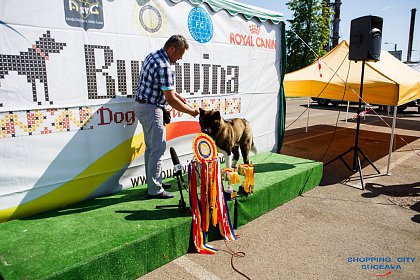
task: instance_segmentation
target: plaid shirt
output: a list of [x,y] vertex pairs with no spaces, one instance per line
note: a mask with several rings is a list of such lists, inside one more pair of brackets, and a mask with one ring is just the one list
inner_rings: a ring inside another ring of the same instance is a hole
[[175,88],[174,83],[175,77],[174,73],[170,67],[170,62],[168,56],[163,48],[149,54],[145,59],[142,66],[138,82],[137,89],[137,97],[140,99],[144,99],[155,105],[164,106],[167,104],[162,90],[170,90]]

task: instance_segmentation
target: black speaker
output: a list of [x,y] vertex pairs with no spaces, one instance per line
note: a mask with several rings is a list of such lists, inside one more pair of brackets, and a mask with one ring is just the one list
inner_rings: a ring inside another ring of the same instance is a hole
[[354,19],[351,22],[350,36],[349,55],[349,60],[360,61],[370,61],[368,60],[378,61],[380,58],[381,46],[382,32],[383,20],[381,17],[373,16],[366,16]]

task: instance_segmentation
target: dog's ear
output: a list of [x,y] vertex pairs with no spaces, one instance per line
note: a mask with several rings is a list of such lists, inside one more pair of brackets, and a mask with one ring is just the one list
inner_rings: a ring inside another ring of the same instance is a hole
[[204,115],[205,111],[201,108],[199,108],[199,110],[200,116]]
[[213,115],[214,119],[217,120],[221,119],[220,111],[215,111]]

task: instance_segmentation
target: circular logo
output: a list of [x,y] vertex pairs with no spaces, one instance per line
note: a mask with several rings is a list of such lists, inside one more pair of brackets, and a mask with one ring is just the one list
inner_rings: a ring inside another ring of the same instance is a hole
[[188,25],[189,31],[193,38],[200,43],[204,43],[209,42],[213,35],[213,24],[209,14],[208,14],[206,10],[200,7],[194,7],[190,12],[188,18]]
[[168,19],[164,11],[158,2],[160,0],[137,0],[137,3],[133,5],[132,15],[132,19],[133,23],[140,33],[147,36],[151,36],[155,37],[160,36],[166,31],[168,23]]
[[199,150],[202,157],[205,158],[209,158],[209,157],[211,153],[210,147],[208,142],[200,141],[198,145],[198,150]]
[[162,25],[162,17],[158,9],[150,5],[146,5],[141,8],[141,9],[139,13],[139,21],[143,28],[147,31],[151,33],[153,33],[158,32]]

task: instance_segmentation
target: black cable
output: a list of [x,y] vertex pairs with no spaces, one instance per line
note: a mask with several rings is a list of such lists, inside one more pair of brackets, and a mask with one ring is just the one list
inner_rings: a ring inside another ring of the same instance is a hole
[[240,271],[235,267],[233,263],[233,259],[236,257],[237,258],[241,258],[245,257],[245,252],[241,252],[241,251],[236,252],[230,248],[227,244],[226,240],[224,240],[226,246],[229,250],[230,251],[223,250],[219,250],[225,252],[231,255],[231,266],[234,270],[236,272],[241,275],[245,278],[249,280],[251,280],[252,279]]
[[[321,91],[316,97],[316,98],[320,98],[319,97],[324,91],[331,82],[331,80],[337,75],[338,77],[337,73],[346,59],[348,55],[348,52],[342,61],[337,69],[331,77],[327,83]],[[298,120],[308,109],[307,107],[294,121],[285,128],[286,129],[288,128]],[[347,73],[347,78],[345,84],[347,87],[347,83],[348,75]],[[344,92],[342,99],[343,100],[345,94]],[[330,67],[329,68],[332,70]],[[350,69],[350,66],[349,67]]]
[[308,110],[307,106],[304,111],[290,124],[284,129],[287,129],[292,125],[298,120],[299,120],[299,118]]
[[[339,119],[341,112],[341,110],[339,110],[339,112],[337,116],[336,122],[332,136],[328,145],[320,161],[322,162],[328,151],[332,143],[333,139],[334,139],[338,124]],[[350,70],[350,65],[351,61],[349,59],[349,65],[346,79],[345,84],[344,91],[342,96],[341,101],[343,101],[346,91],[348,79],[349,74]],[[347,55],[346,56],[347,58]]]

